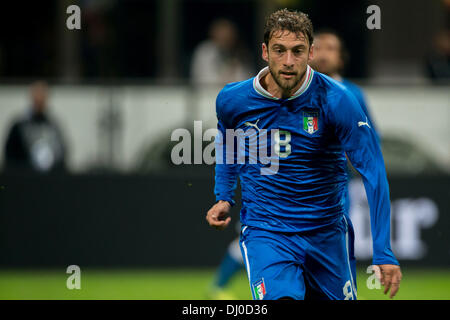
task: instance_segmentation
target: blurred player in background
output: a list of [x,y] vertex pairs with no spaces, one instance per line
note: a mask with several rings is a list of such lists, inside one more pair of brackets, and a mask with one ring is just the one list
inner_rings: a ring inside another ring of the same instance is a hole
[[[262,57],[269,64],[253,78],[225,86],[217,97],[216,106],[220,136],[227,138],[216,147],[216,153],[226,153],[221,159],[229,159],[228,140],[227,130],[253,130],[257,136],[261,129],[277,131],[273,139],[274,151],[279,158],[279,167],[274,175],[260,174],[264,164],[235,164],[237,151],[231,152],[234,162],[216,163],[215,190],[217,203],[207,212],[206,219],[211,226],[220,229],[227,227],[231,220],[228,214],[232,205],[238,176],[242,187],[242,197],[240,246],[244,259],[253,299],[357,299],[353,267],[349,258],[349,228],[345,206],[345,192],[348,179],[346,155],[363,178],[370,206],[370,217],[373,242],[373,262],[381,271],[381,283],[392,299],[400,287],[401,271],[390,245],[390,211],[389,188],[378,138],[359,102],[345,87],[329,77],[313,70],[308,64],[313,57],[313,30],[311,21],[304,13],[284,9],[271,14],[266,21]],[[258,124],[257,131],[251,128]]]
[[220,18],[212,22],[209,31],[209,38],[198,45],[194,51],[191,66],[191,81],[197,85],[206,85],[210,84],[217,85],[223,85],[230,82],[240,81],[251,76],[252,72],[250,67],[248,51],[241,43],[239,39],[239,34],[236,25],[228,19]]
[[438,82],[443,81],[450,81],[450,29],[446,28],[436,33],[432,38],[432,43],[430,47],[430,51],[426,57],[426,68],[428,76],[434,81]]
[[9,172],[34,172],[38,173],[61,172],[65,171],[65,166],[66,148],[62,133],[59,127],[47,112],[48,86],[46,82],[42,81],[36,81],[31,86],[31,104],[25,115],[13,123],[8,135],[5,147],[5,170]]

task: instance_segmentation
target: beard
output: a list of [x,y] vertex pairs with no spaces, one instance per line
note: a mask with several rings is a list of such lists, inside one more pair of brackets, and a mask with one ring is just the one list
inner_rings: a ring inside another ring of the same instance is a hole
[[[288,92],[290,91],[297,86],[302,78],[306,72],[306,70],[302,73],[292,71],[280,70],[276,72],[273,68],[272,69],[269,64],[269,70],[273,78],[277,84],[283,91]],[[282,78],[282,74],[283,72],[294,75],[291,79],[284,79]]]

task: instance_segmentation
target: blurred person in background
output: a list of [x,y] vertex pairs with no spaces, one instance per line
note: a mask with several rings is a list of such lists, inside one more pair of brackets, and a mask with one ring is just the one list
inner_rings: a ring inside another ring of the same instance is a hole
[[428,75],[433,81],[450,81],[450,29],[443,29],[437,33],[433,36],[432,41],[431,52],[427,55],[426,60],[426,67]]
[[55,121],[49,116],[47,110],[48,86],[46,82],[42,81],[32,83],[30,92],[31,96],[31,106],[24,115],[14,122],[8,134],[5,149],[5,170],[8,172],[34,172],[39,173],[60,172],[65,171],[66,148],[62,133]]
[[191,66],[191,81],[197,85],[205,85],[209,84],[222,85],[229,82],[234,82],[243,80],[249,77],[252,73],[249,61],[249,56],[246,49],[242,46],[239,40],[238,30],[234,23],[226,19],[222,18],[212,22],[209,31],[209,39],[200,43],[194,51]]

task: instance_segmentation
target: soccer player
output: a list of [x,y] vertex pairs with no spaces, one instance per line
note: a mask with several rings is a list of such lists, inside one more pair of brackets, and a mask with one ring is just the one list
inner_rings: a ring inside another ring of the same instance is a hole
[[[232,205],[237,178],[241,180],[242,198],[240,244],[252,293],[254,299],[356,299],[357,295],[348,248],[348,225],[345,217],[344,200],[345,186],[348,179],[345,154],[362,176],[369,202],[373,243],[373,264],[380,268],[382,285],[392,298],[398,291],[402,273],[390,245],[390,211],[389,190],[383,159],[377,138],[360,105],[353,95],[337,81],[312,69],[308,64],[313,56],[313,29],[311,21],[304,13],[284,9],[271,14],[266,21],[261,55],[268,64],[257,76],[245,81],[227,84],[218,95],[216,105],[219,132],[225,137],[227,130],[276,130],[275,138],[270,141],[280,162],[276,174],[261,174],[262,164],[216,163],[215,192],[217,203],[208,211],[206,218],[209,224],[218,229],[224,229],[231,221],[228,213]],[[223,151],[216,148],[216,155]]]
[[[347,79],[343,78],[342,74],[349,57],[346,47],[341,37],[333,29],[322,29],[314,33],[314,55],[309,64],[312,68],[331,77],[335,80],[341,83],[355,96],[367,117],[367,121],[375,131],[377,133],[376,127],[371,115],[362,91],[358,86]],[[239,242],[237,238],[229,246],[216,272],[211,290],[210,291],[210,296],[217,299],[227,299],[232,297],[225,289],[232,277],[243,267],[243,260],[239,248]],[[349,230],[349,256],[351,264],[356,264],[354,252],[354,235],[353,226],[349,216],[350,204],[350,199],[348,191],[348,186],[346,186],[345,201],[345,212]],[[353,274],[354,279],[357,274]]]

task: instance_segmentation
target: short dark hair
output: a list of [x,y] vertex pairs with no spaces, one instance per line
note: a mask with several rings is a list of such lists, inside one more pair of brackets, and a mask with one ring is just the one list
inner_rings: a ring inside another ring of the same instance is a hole
[[275,31],[280,31],[284,30],[292,32],[296,34],[301,33],[308,39],[310,47],[313,42],[313,27],[312,23],[307,14],[297,11],[293,10],[289,10],[285,8],[277,11],[269,15],[266,20],[264,30],[264,41],[267,46],[272,36]]
[[331,35],[335,36],[338,40],[340,45],[340,56],[342,60],[344,67],[348,64],[350,56],[348,50],[342,37],[336,30],[329,28],[322,28],[314,33],[314,37],[318,37],[322,35]]

